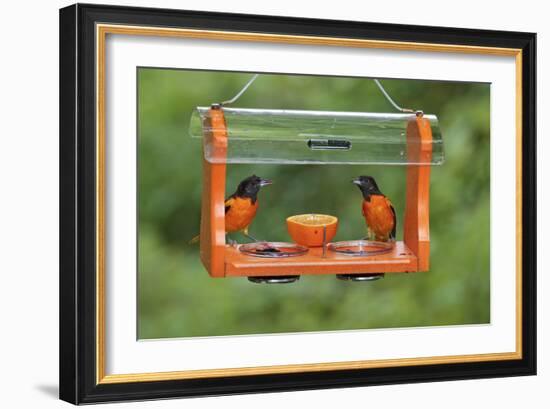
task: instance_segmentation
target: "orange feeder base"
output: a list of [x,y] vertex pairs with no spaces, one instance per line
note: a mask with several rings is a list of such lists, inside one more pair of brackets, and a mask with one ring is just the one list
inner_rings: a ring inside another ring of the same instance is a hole
[[395,244],[391,252],[383,254],[364,257],[349,256],[335,253],[330,251],[326,252],[326,257],[323,257],[323,251],[321,247],[310,248],[308,253],[299,257],[279,258],[261,258],[247,255],[242,253],[237,249],[231,246],[227,246],[225,252],[225,277],[248,276],[270,276],[332,274],[353,274],[414,272],[418,271],[417,258],[401,240]]

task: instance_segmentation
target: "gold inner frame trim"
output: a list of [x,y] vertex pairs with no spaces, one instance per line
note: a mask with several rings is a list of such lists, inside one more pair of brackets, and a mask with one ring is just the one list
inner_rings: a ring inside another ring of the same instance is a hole
[[[96,245],[96,383],[103,384],[155,381],[288,373],[375,368],[474,362],[481,362],[522,359],[522,156],[522,49],[443,44],[306,36],[208,30],[186,29],[108,24],[96,24],[96,147],[97,151],[96,176],[96,218],[97,222],[96,229],[97,240]],[[185,38],[231,41],[263,42],[272,43],[382,49],[391,50],[460,53],[505,56],[514,56],[516,67],[516,269],[516,350],[512,352],[478,354],[357,361],[330,362],[306,364],[229,368],[215,369],[105,375],[105,186],[105,43],[107,34]]]
[[334,362],[318,364],[307,364],[235,368],[203,370],[127,374],[107,375],[101,380],[102,384],[167,380],[192,379],[233,376],[294,373],[299,372],[317,372],[331,370],[341,370],[375,368],[398,367],[417,365],[425,365],[503,360],[508,359],[518,359],[507,353],[496,353],[494,354],[470,355],[446,356],[422,358],[407,358],[361,361]]

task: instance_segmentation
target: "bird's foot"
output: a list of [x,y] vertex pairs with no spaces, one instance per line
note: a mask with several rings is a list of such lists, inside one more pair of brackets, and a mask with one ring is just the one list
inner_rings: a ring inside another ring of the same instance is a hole
[[251,235],[247,232],[243,232],[243,235],[250,240],[254,242],[264,242],[263,240],[259,240],[255,238],[255,237]]
[[228,244],[233,247],[236,247],[240,244],[237,241],[228,237],[226,237],[226,240],[227,244]]

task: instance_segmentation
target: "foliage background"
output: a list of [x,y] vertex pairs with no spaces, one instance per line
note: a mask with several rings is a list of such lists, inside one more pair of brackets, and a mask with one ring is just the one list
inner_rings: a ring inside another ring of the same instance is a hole
[[[138,154],[138,339],[292,332],[488,323],[490,319],[490,108],[490,84],[410,80],[383,80],[384,85],[398,103],[438,115],[444,140],[446,160],[443,166],[432,168],[431,201],[431,270],[427,273],[390,275],[373,283],[352,283],[339,281],[332,276],[304,276],[296,283],[289,285],[257,285],[242,279],[211,279],[201,264],[197,246],[187,242],[199,232],[201,188],[201,144],[188,135],[189,119],[193,108],[224,100],[234,95],[249,78],[250,74],[141,68],[138,73],[139,111]],[[288,215],[311,212],[339,215],[340,224],[336,240],[364,236],[365,228],[360,209],[361,198],[358,189],[348,181],[359,174],[373,174],[384,193],[392,199],[398,215],[398,239],[402,238],[402,215],[404,210],[405,168],[397,166],[313,166],[233,165],[228,168],[227,195],[231,194],[240,180],[253,173],[277,182],[260,193],[261,207],[250,233],[264,239],[289,241],[284,220]],[[280,75],[261,75],[235,105],[244,107],[385,112],[394,111],[369,79]]]

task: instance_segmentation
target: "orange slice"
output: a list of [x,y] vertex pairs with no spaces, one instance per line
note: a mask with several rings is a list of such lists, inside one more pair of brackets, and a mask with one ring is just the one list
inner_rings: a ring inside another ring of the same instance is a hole
[[310,247],[317,247],[323,245],[323,232],[326,227],[326,243],[330,242],[336,234],[338,225],[338,218],[334,216],[321,214],[304,214],[287,217],[287,225],[288,231],[292,239],[298,244]]

